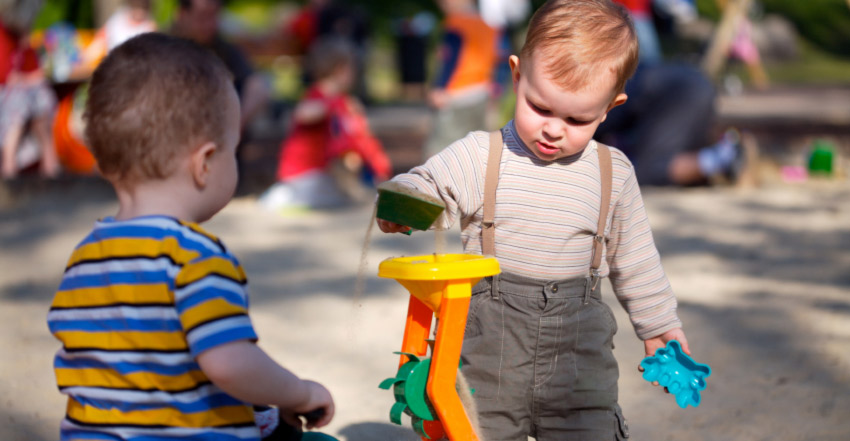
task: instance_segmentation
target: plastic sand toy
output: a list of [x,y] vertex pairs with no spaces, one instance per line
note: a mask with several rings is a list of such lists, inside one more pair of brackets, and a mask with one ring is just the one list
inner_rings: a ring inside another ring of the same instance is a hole
[[378,185],[378,196],[376,217],[385,220],[410,227],[414,229],[424,231],[429,228],[445,209],[444,203],[438,199],[432,197],[391,181]]
[[[472,287],[480,278],[500,273],[499,265],[495,258],[463,254],[436,254],[430,255],[387,259],[380,264],[378,276],[395,279],[411,293],[400,357],[399,369],[396,375],[383,381],[379,387],[393,390],[396,401],[390,412],[391,421],[400,425],[402,413],[410,416],[414,430],[425,440],[445,436],[454,441],[475,441],[479,439],[472,426],[456,389],[457,376]],[[435,314],[439,320],[431,356],[427,358],[429,332]]]
[[658,349],[654,356],[644,358],[640,364],[644,369],[643,378],[650,382],[657,382],[675,396],[677,404],[682,408],[686,408],[689,404],[695,407],[699,405],[701,400],[700,391],[706,388],[706,379],[711,373],[711,368],[707,365],[696,362],[682,350],[679,342],[675,340],[670,340],[665,348]]

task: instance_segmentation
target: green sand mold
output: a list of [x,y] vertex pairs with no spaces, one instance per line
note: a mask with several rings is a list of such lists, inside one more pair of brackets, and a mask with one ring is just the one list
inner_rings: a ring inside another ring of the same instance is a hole
[[422,231],[428,230],[445,209],[445,204],[438,199],[405,186],[394,182],[389,181],[378,185],[377,218],[403,225]]

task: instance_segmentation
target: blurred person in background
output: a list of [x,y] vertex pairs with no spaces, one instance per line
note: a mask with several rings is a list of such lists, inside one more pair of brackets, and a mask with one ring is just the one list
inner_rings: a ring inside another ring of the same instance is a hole
[[51,132],[51,125],[56,102],[55,94],[48,84],[36,53],[29,43],[28,36],[33,22],[41,6],[41,2],[34,0],[4,0],[0,5],[0,141],[2,145],[2,178],[7,179],[15,178],[23,167],[27,167],[26,161],[22,161],[19,152],[27,127],[31,129],[39,143],[38,150],[39,173],[44,177],[53,178],[58,176],[60,168]]
[[403,16],[396,19],[393,28],[396,41],[396,61],[402,86],[402,99],[409,101],[423,101],[427,94],[426,82],[427,78],[427,56],[430,37],[437,23],[437,17],[420,4],[431,0],[419,0],[416,4],[416,9]]
[[741,173],[743,157],[739,134],[734,130],[729,130],[718,139],[712,140],[716,119],[716,91],[710,80],[697,68],[689,65],[664,61],[657,33],[652,20],[653,2],[677,20],[686,21],[696,18],[695,6],[688,0],[615,0],[629,9],[637,32],[640,46],[640,63],[634,77],[626,84],[627,103],[610,111],[607,119],[596,132],[596,138],[621,149],[633,163],[638,180],[643,185],[702,185],[719,176],[733,180]]
[[368,16],[358,6],[352,6],[348,0],[326,0],[321,2],[321,7],[317,18],[316,39],[336,39],[343,40],[349,43],[354,56],[355,70],[355,82],[351,92],[361,100],[368,103],[370,99],[365,80],[365,65],[368,52],[368,42],[370,34]]
[[483,20],[498,33],[497,47],[498,59],[498,65],[495,78],[496,94],[500,95],[504,86],[510,85],[510,69],[508,61],[509,56],[515,52],[513,37],[518,28],[524,25],[531,11],[531,5],[529,0],[478,0],[480,14]]
[[82,62],[73,68],[70,78],[80,80],[89,78],[102,59],[112,50],[125,41],[139,34],[157,31],[157,26],[151,15],[151,0],[124,0],[122,5],[112,14],[97,32],[91,42],[82,52]]
[[434,155],[456,140],[475,130],[483,130],[487,128],[487,108],[491,96],[494,68],[498,61],[497,46],[497,32],[484,21],[478,13],[473,0],[439,0],[439,5],[445,15],[441,41],[438,51],[438,70],[429,95],[429,103],[435,110],[434,124],[424,150],[425,159]]
[[286,31],[287,35],[293,39],[295,53],[299,55],[306,55],[318,35],[318,25],[319,17],[324,9],[328,4],[330,0],[309,0],[306,5],[297,12],[289,22]]
[[151,15],[151,0],[125,0],[123,5],[116,10],[109,18],[99,31],[96,37],[96,42],[99,42],[105,46],[105,53],[110,51],[125,41],[139,34],[149,32],[153,32],[157,30],[157,26]]
[[372,134],[362,106],[351,93],[356,81],[355,55],[350,42],[344,39],[328,38],[314,44],[306,60],[311,76],[314,80],[293,112],[293,127],[288,137],[282,142],[277,175],[278,181],[259,198],[260,205],[269,210],[332,208],[354,201],[363,200],[368,187],[388,178],[391,172],[391,164],[380,143]]
[[234,85],[239,95],[242,110],[241,123],[243,133],[252,119],[262,111],[268,102],[270,93],[268,87],[262,77],[256,73],[251,63],[240,49],[224,40],[219,32],[219,18],[222,6],[222,0],[179,0],[179,6],[177,16],[172,31],[174,35],[189,39],[210,49],[223,61],[234,77]]

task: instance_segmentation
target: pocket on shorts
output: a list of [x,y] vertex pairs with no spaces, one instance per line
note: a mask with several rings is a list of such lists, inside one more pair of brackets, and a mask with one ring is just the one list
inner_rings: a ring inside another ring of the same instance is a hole
[[467,317],[464,335],[464,339],[476,336],[481,333],[481,325],[479,320],[477,320],[477,314],[482,304],[483,304],[491,298],[489,291],[485,292],[473,293],[471,297]]
[[600,299],[595,299],[595,298],[591,300],[593,300],[598,306],[600,308],[604,311],[605,316],[608,318],[610,327],[612,331],[610,335],[615,335],[618,330],[618,326],[614,315],[612,310],[605,302]]
[[501,330],[502,326],[499,300],[493,300],[489,292],[473,295],[471,302],[463,343],[462,354],[462,369],[470,385],[475,391],[473,396],[477,400],[496,399],[499,395],[501,380],[501,374],[500,370],[502,353]]

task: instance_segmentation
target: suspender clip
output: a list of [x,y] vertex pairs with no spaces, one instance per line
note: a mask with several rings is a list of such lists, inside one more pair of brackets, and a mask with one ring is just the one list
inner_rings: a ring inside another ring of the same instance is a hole
[[584,293],[583,303],[586,304],[588,303],[591,292],[596,289],[597,286],[601,277],[597,269],[591,269],[590,276],[586,280],[585,295]]

